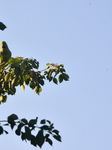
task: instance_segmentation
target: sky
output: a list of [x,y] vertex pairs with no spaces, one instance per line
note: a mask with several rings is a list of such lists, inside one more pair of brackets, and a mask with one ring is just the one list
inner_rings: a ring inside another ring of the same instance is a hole
[[[39,117],[39,120],[43,119],[47,119],[54,123],[55,128],[59,130],[62,137],[62,143],[53,140],[53,144],[52,148],[48,143],[43,144],[42,150],[100,150],[112,150],[112,1],[110,0],[42,0],[21,0],[17,1],[13,0],[1,0],[0,11],[0,22],[3,22],[7,27],[4,31],[0,31],[0,41],[6,41],[12,53],[12,57],[20,56],[26,58],[34,58],[38,60],[40,64],[39,70],[46,68],[46,63],[53,63],[64,64],[66,71],[70,77],[70,81],[57,85],[47,82],[43,88],[43,90],[39,96],[27,86],[24,93],[20,87],[17,88],[17,93],[13,96],[9,96],[7,102],[0,106],[0,120],[3,120],[13,113],[17,114],[21,120],[21,118],[25,118],[30,119]],[[18,150],[22,149],[33,150],[40,149],[33,146],[28,142],[21,141],[21,138],[15,135],[16,134],[8,128],[9,134],[0,136],[0,149],[7,149]]]

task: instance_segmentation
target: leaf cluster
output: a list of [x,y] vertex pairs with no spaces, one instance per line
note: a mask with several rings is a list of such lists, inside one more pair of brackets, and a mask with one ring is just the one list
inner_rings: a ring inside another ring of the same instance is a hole
[[[35,118],[37,119],[32,119],[28,121],[27,119],[23,118],[24,119],[19,119],[17,115],[15,114],[13,114],[9,116],[8,115],[7,120],[3,121],[0,121],[0,135],[1,135],[5,132],[7,134],[9,133],[2,127],[6,126],[4,127],[8,126],[12,128],[10,129],[14,130],[15,127],[15,133],[16,135],[21,137],[22,141],[27,141],[25,142],[29,141],[32,145],[36,147],[39,146],[41,148],[44,143],[46,142],[50,144],[52,147],[53,143],[51,139],[52,136],[55,140],[56,140],[60,142],[61,142],[61,136],[59,135],[59,131],[55,129],[54,128],[54,124],[49,121],[50,120],[44,120],[46,119],[41,120],[39,124],[38,117]],[[37,134],[35,136],[32,132],[35,130],[37,130]],[[4,122],[6,123],[3,123]]]
[[[39,62],[35,59],[24,58],[20,57],[15,57],[17,58],[10,58],[7,63],[1,63],[0,66],[0,96],[1,100],[0,103],[3,103],[7,101],[7,95],[14,95],[16,92],[16,87],[20,85],[24,92],[25,88],[26,84],[27,85],[39,95],[42,90],[42,86],[44,86],[45,82],[45,80],[48,80],[49,82],[53,81],[55,84],[61,83],[63,82],[63,80],[67,81],[69,80],[69,76],[65,73],[64,65],[63,64],[59,65],[51,63],[48,63],[46,68],[44,70],[38,71],[39,66]],[[32,72],[36,73],[35,74],[34,78],[32,78],[31,74],[30,74],[32,70],[36,70]],[[58,78],[57,76],[58,74]]]

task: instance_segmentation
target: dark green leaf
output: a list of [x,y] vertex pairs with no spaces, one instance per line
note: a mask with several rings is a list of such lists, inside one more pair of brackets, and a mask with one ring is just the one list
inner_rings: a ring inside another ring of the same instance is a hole
[[43,134],[43,130],[40,130],[37,135],[36,138],[36,144],[41,148],[44,143],[45,139]]
[[0,126],[0,135],[3,134],[3,128],[4,127]]
[[30,82],[30,86],[33,90],[34,89],[36,85],[35,85],[34,81],[32,81]]
[[58,136],[54,135],[53,136],[57,141],[61,142],[61,138],[58,134]]
[[7,101],[7,95],[6,95],[4,96],[3,97],[2,101],[3,103]]
[[6,27],[1,21],[0,24],[0,30],[4,30]]
[[13,121],[11,122],[10,123],[10,124],[12,131],[15,125],[16,125],[14,121]]
[[48,134],[46,134],[45,136],[46,140],[50,135]]
[[8,123],[10,124],[11,128],[12,129],[13,129],[15,125],[15,121],[13,121],[18,119],[18,116],[14,114],[13,114],[9,116],[8,119]]
[[60,133],[58,132],[60,131],[56,130],[51,131],[55,133],[58,135]]
[[42,120],[41,120],[40,124],[45,124],[46,122],[46,120],[44,119]]
[[58,84],[58,82],[56,78],[53,78],[53,82],[56,84]]
[[49,126],[45,125],[41,126],[43,127],[39,127],[43,130],[51,130],[51,128]]
[[22,140],[26,140],[26,134],[22,132],[20,133],[22,133],[21,138]]
[[29,122],[29,127],[33,127],[37,122],[37,120],[38,118],[34,119],[31,119]]
[[7,123],[5,124],[4,125],[4,126],[8,126],[10,124]]
[[44,85],[44,80],[40,79],[38,80],[39,84]]
[[31,144],[36,147],[37,146],[36,137],[33,135],[31,135]]
[[15,131],[16,135],[20,136],[20,132],[21,134],[20,130],[16,129]]
[[24,118],[20,120],[26,124],[28,124],[28,123],[27,119]]
[[51,123],[51,121],[47,120],[46,120],[50,125]]
[[15,67],[14,72],[17,76],[21,73],[20,67]]
[[62,74],[62,78],[66,81],[70,80],[69,79],[69,76],[67,74],[63,73]]
[[52,140],[48,138],[46,138],[46,142],[48,142],[52,147],[53,143]]
[[5,130],[3,131],[7,134],[9,133]]
[[58,79],[61,84],[63,80],[63,79],[62,75],[63,74],[59,75]]
[[18,118],[19,117],[15,114],[11,114],[13,115],[8,116],[8,121],[9,119],[13,120],[17,120]]
[[31,139],[31,132],[29,128],[27,127],[25,127],[25,131],[26,139],[29,140]]
[[24,125],[23,123],[20,123],[17,128],[17,131],[16,131],[18,135],[20,135],[21,129]]

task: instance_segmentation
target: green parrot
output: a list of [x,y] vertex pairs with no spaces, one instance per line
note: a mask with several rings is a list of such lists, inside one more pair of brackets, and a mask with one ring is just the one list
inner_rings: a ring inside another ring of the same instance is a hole
[[4,41],[2,41],[1,44],[0,58],[0,63],[6,62],[5,63],[9,60],[9,57],[10,59],[12,54],[8,47],[6,42]]

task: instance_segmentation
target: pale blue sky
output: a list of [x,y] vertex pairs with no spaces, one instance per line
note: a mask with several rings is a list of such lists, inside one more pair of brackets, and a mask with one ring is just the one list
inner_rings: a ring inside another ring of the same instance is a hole
[[[52,62],[65,65],[65,68],[70,77],[70,81],[62,83],[57,86],[52,83],[46,83],[40,96],[37,95],[28,87],[24,93],[20,87],[17,88],[17,92],[15,96],[9,96],[7,103],[1,105],[0,108],[1,120],[6,118],[9,114],[16,113],[21,118],[25,117],[29,119],[34,118],[38,116],[40,120],[44,118],[52,121],[57,129],[59,130],[62,137],[62,144],[54,140],[53,148],[46,143],[41,150],[112,150],[112,1],[110,0],[54,0],[21,0],[17,1],[13,0],[1,0],[0,11],[0,21],[6,24],[7,28],[3,31],[0,31],[0,41],[5,40],[8,44],[13,57],[20,56],[31,58],[36,58],[40,63],[40,69],[44,69],[46,67],[46,63]],[[38,149],[34,147],[27,142],[22,142],[20,138],[15,135],[11,130],[9,135],[4,135],[0,136],[0,149],[5,149],[18,150],[22,149],[29,150],[34,150]]]

